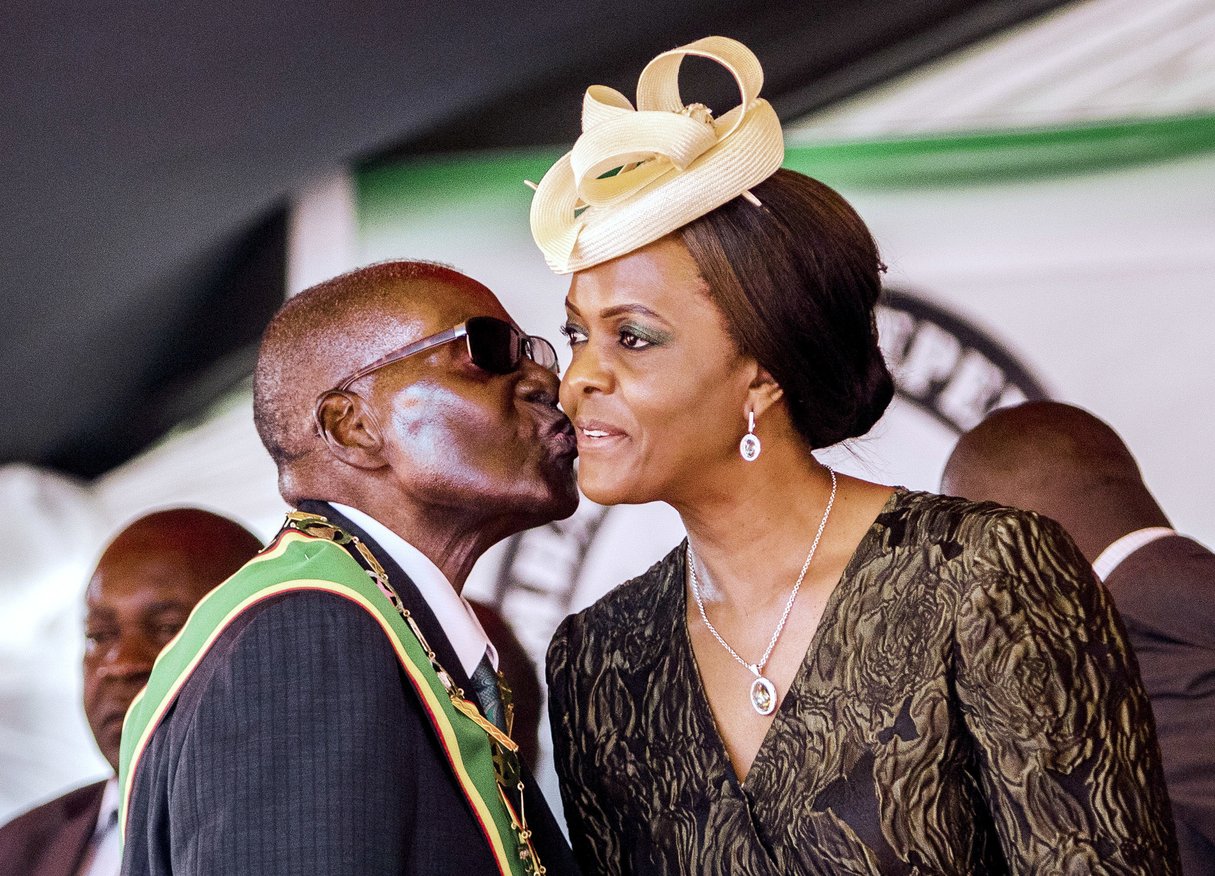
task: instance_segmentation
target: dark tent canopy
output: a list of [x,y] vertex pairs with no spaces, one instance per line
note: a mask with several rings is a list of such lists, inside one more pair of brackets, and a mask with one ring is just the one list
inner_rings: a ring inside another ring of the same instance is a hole
[[[541,144],[574,139],[580,91],[592,81],[632,92],[638,70],[655,52],[716,32],[750,44],[766,67],[765,94],[785,119],[795,118],[1060,4],[1055,0],[995,2],[841,0],[818,4],[652,1],[641,4],[469,3],[322,4],[311,0],[194,5],[120,2],[86,6],[20,1],[5,7],[0,85],[5,216],[0,264],[4,319],[0,324],[0,373],[9,406],[0,440],[0,462],[24,461],[90,477],[128,458],[249,374],[256,339],[283,296],[287,202],[294,191],[333,167],[430,152]],[[718,76],[706,66],[689,65],[687,77]],[[728,82],[706,82],[724,95]]]

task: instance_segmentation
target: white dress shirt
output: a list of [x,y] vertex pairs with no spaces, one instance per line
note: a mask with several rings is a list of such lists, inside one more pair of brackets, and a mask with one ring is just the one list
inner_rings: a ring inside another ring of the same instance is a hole
[[119,841],[119,832],[117,822],[119,799],[117,776],[108,779],[103,791],[97,823],[88,849],[77,872],[82,876],[118,876],[121,864]]
[[1137,550],[1158,539],[1176,534],[1171,527],[1148,527],[1133,531],[1116,540],[1104,549],[1093,562],[1093,570],[1102,581],[1106,580],[1118,565]]
[[394,532],[365,513],[350,507],[332,501],[330,504],[366,532],[396,563],[415,584],[450,642],[466,674],[471,677],[482,659],[487,655],[496,671],[498,667],[498,654],[468,602],[454,588],[442,572],[429,558]]

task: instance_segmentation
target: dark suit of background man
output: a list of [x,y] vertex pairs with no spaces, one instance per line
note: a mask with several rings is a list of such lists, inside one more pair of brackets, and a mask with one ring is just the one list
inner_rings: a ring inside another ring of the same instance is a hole
[[[122,530],[103,552],[86,590],[85,651],[83,663],[85,712],[100,751],[116,771],[122,720],[134,696],[145,683],[159,650],[176,634],[199,599],[261,549],[255,536],[230,520],[199,509],[174,509],[143,516]],[[119,871],[116,778],[112,778],[74,790],[20,816],[0,829],[0,874],[7,876],[115,876]]]
[[[254,414],[260,436],[278,467],[280,492],[296,508],[327,519],[366,546],[431,646],[438,664],[496,721],[484,680],[494,687],[495,650],[460,592],[474,563],[490,546],[515,532],[567,516],[576,509],[573,427],[556,406],[558,384],[551,345],[519,335],[496,297],[484,286],[450,269],[426,263],[396,262],[370,266],[307,290],[286,303],[265,331],[255,375]],[[135,764],[124,853],[125,874],[278,874],[476,876],[500,871],[483,827],[390,638],[367,609],[331,593],[293,590],[245,608],[205,652]],[[569,847],[530,775],[524,770],[524,807],[536,852],[551,875],[573,872]],[[451,330],[491,316],[511,340],[490,359],[474,360],[473,338]],[[290,527],[233,581],[266,567],[277,543],[290,543]],[[425,340],[433,344],[405,358],[396,358]],[[342,549],[360,563],[353,543]],[[317,542],[316,557],[334,546]]]
[[1186,876],[1215,875],[1215,553],[1175,532],[1147,488],[1128,448],[1109,426],[1081,409],[1054,402],[1033,402],[995,412],[960,440],[945,468],[942,491],[974,500],[990,500],[1040,513],[1063,523],[1108,588],[1125,623],[1153,708]]

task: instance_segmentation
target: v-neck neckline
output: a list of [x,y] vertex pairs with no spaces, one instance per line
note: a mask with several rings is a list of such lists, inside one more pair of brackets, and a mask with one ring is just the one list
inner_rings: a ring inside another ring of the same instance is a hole
[[727,777],[744,793],[752,790],[757,769],[766,764],[766,755],[779,726],[788,720],[790,693],[802,688],[812,667],[816,665],[825,626],[834,626],[839,603],[856,578],[856,567],[868,544],[879,536],[884,527],[882,520],[909,491],[897,486],[888,498],[854,548],[825,605],[818,624],[797,670],[776,711],[753,757],[745,780],[739,778],[710,706],[707,691],[693,647],[687,618],[688,598],[686,539],[680,552],[676,577],[679,589],[676,615],[685,656],[691,666],[693,710],[706,729],[705,737],[713,741],[716,756],[720,761]]

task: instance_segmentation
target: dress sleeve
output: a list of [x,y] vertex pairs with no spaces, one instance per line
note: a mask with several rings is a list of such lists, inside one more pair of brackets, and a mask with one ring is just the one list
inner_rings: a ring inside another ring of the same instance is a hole
[[586,712],[587,692],[578,692],[578,666],[581,656],[578,616],[569,616],[558,628],[548,650],[546,664],[549,693],[549,710],[555,766],[559,781],[564,813],[575,858],[584,876],[620,876],[627,872],[619,819],[598,786],[594,752],[590,744],[596,733]]
[[1181,872],[1152,715],[1136,665],[1109,597],[1070,538],[1052,520],[1009,510],[987,522],[979,541],[970,581],[960,603],[956,624],[957,691],[966,725],[975,742],[983,791],[999,833],[1002,850],[1013,873],[1177,874]]

